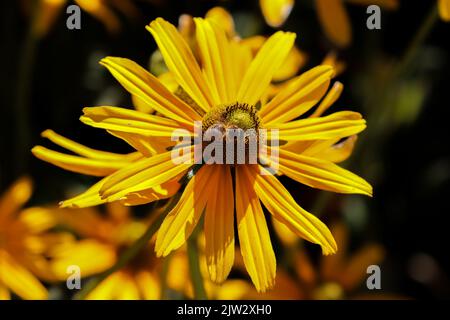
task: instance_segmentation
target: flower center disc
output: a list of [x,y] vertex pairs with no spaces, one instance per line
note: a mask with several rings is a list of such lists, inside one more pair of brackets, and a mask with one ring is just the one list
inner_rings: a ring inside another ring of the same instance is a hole
[[[209,152],[211,157],[215,157],[216,162],[221,157],[224,164],[235,164],[256,163],[257,156],[259,148],[259,132],[260,120],[257,114],[257,110],[252,105],[237,103],[229,105],[224,105],[213,108],[205,115],[202,122],[203,142],[203,147],[204,155]],[[222,152],[222,157],[218,154]]]

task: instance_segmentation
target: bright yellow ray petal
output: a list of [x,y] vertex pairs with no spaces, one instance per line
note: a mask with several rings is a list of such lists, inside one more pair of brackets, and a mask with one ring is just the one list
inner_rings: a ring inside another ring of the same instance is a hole
[[109,276],[104,280],[95,288],[90,292],[86,298],[88,300],[110,300],[117,299],[117,296],[122,288],[122,273],[123,272],[119,271],[114,273]]
[[337,46],[342,47],[347,47],[351,42],[352,36],[352,32],[350,24],[350,20],[348,16],[347,12],[344,6],[343,0],[315,0],[317,13],[322,26],[329,39],[334,42]]
[[310,117],[312,118],[319,117],[338,100],[342,93],[344,87],[342,83],[338,82],[335,82],[332,87],[327,94],[318,107],[314,111],[311,115]]
[[235,30],[234,21],[232,15],[225,9],[221,7],[214,7],[207,12],[205,16],[208,20],[213,20],[216,24],[221,26],[225,32],[226,32],[227,36],[231,38],[235,36]]
[[210,184],[215,185],[220,182],[216,179],[218,176],[216,168],[211,165],[206,165],[201,168],[189,182],[176,206],[169,213],[164,220],[158,232],[155,247],[155,251],[158,257],[166,256],[172,251],[182,246],[195,228],[204,210],[209,195],[206,188],[210,188]]
[[279,140],[293,141],[316,140],[326,140],[347,137],[358,133],[362,131],[366,128],[366,122],[359,113],[346,111],[342,111],[323,117],[302,119],[285,123],[272,123],[265,126],[269,129],[279,129]]
[[214,21],[205,20],[200,18],[194,18],[196,26],[196,36],[202,62],[203,69],[206,79],[210,85],[212,94],[217,105],[231,103],[236,97],[236,90],[235,76],[233,70],[230,66],[233,64],[230,45],[225,33]]
[[[110,134],[114,136],[123,140],[135,149],[141,154],[146,157],[152,156],[156,154],[162,153],[167,151],[169,147],[173,146],[177,142],[171,141],[170,137],[150,137],[139,134],[109,130],[107,130]],[[137,157],[133,160],[137,160],[142,157],[135,155]]]
[[19,209],[28,201],[31,196],[32,192],[32,180],[28,177],[22,177],[12,184],[7,191],[1,195],[0,202],[0,221],[6,219],[11,215],[15,213]]
[[[171,137],[174,133],[175,130],[180,129],[180,125],[176,122],[170,119],[143,113],[133,110],[129,110],[124,108],[114,107],[91,107],[83,109],[84,115],[80,117],[81,122],[94,127],[121,132],[134,133],[149,137]],[[191,134],[188,130],[184,133],[180,132],[179,136],[190,136]],[[192,122],[190,126],[194,126]]]
[[290,78],[295,76],[299,70],[301,68],[304,66],[307,60],[307,55],[302,51],[295,46],[293,46],[286,59],[283,63],[279,70],[275,73],[273,77],[273,81],[283,81]]
[[105,182],[109,178],[107,177],[101,180],[92,186],[84,192],[72,198],[63,201],[59,204],[61,208],[83,208],[92,206],[96,206],[107,202],[106,199],[102,199],[99,192]]
[[274,286],[276,270],[276,261],[269,234],[265,218],[258,198],[253,187],[249,175],[245,173],[248,170],[245,165],[238,165],[236,169],[236,208],[238,231],[241,250],[245,266],[256,288],[260,292],[264,292]]
[[304,73],[298,77],[276,95],[269,103],[262,107],[259,115],[264,123],[269,125],[276,122],[285,122],[296,118],[302,115],[319,102],[328,88],[332,76],[334,72],[333,68],[329,66],[318,66]]
[[127,194],[148,189],[153,188],[172,179],[188,169],[192,165],[191,156],[192,147],[186,147],[183,155],[179,157],[179,162],[177,163],[176,159],[172,159],[172,152],[168,152],[156,155],[150,158],[145,158],[127,166],[111,175],[105,182],[100,191],[102,198],[106,198],[110,201],[119,200]]
[[41,133],[41,136],[48,139],[57,145],[58,145],[83,157],[102,160],[120,160],[122,161],[128,159],[132,160],[136,159],[137,154],[118,154],[110,152],[102,151],[90,148],[76,142],[72,140],[62,136],[54,132],[53,130],[47,129]]
[[234,243],[234,199],[232,179],[229,167],[224,165],[218,165],[213,169],[219,172],[212,184],[209,191],[210,197],[206,206],[204,226],[205,238],[205,254],[210,278],[213,282],[220,283],[226,280],[233,265],[235,252]]
[[285,60],[290,51],[293,47],[296,35],[293,33],[279,31],[269,38],[260,49],[248,68],[245,74],[237,94],[237,101],[243,103],[247,103],[251,105],[255,105],[263,95],[272,80],[273,76],[277,71]]
[[131,95],[135,95],[158,112],[165,116],[178,122],[189,126],[192,125],[192,121],[200,119],[199,115],[187,104],[178,98],[173,94],[154,76],[134,62],[128,59],[113,57],[103,58],[100,63],[108,69],[111,73]]
[[214,101],[209,91],[209,87],[191,50],[185,41],[173,25],[161,18],[158,18],[151,22],[147,28],[152,34],[163,56],[168,69],[173,73],[177,81],[192,99],[206,112],[214,105]]
[[438,0],[438,7],[440,16],[444,21],[449,22],[450,20],[450,0]]
[[[337,252],[337,245],[329,229],[317,218],[300,207],[285,188],[278,180],[277,178],[266,171],[266,175],[258,174],[257,169],[253,167],[253,170],[248,170],[249,177],[255,181],[254,186],[256,192],[266,208],[270,211],[274,218],[285,224],[288,228],[299,236],[313,243],[319,244],[322,248],[322,252],[326,255]],[[264,171],[264,168],[260,167],[258,169]]]
[[174,180],[166,182],[157,187],[127,194],[120,201],[123,205],[130,206],[145,204],[155,201],[170,198],[179,190],[180,186],[178,179],[174,179]]
[[[358,136],[354,135],[338,143],[340,139],[324,140],[320,140],[316,141],[302,153],[306,156],[311,156],[320,159],[337,163],[344,161],[349,158],[353,151]],[[296,153],[295,149],[292,147],[287,148],[283,147],[283,149]]]
[[289,15],[294,5],[294,0],[259,0],[260,6],[264,17],[266,21],[270,26],[275,27],[279,27],[285,22]]
[[131,162],[127,161],[105,160],[90,159],[78,156],[65,154],[48,149],[42,146],[36,146],[31,150],[33,155],[42,160],[50,163],[66,170],[83,174],[102,177],[110,174],[125,166]]
[[48,293],[46,288],[41,284],[37,278],[15,260],[10,254],[5,251],[0,249],[0,283],[2,283],[23,299],[40,300],[48,299]]
[[30,233],[37,234],[47,230],[55,226],[57,219],[55,215],[55,208],[37,207],[31,207],[21,211],[18,219],[25,225]]
[[311,187],[340,193],[361,194],[372,196],[372,187],[363,179],[347,170],[340,167],[331,162],[316,158],[290,152],[280,148],[279,153],[279,169],[282,173],[295,180]]

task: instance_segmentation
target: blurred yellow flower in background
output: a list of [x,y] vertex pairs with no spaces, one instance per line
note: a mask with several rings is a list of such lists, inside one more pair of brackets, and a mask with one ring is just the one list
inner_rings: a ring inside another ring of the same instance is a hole
[[[352,40],[352,30],[349,17],[345,7],[346,2],[365,6],[374,5],[378,5],[385,9],[392,10],[397,9],[399,4],[397,0],[315,0],[317,14],[323,29],[328,38],[338,47],[344,48],[350,45]],[[266,21],[270,26],[277,27],[281,26],[285,21],[289,15],[294,4],[294,0],[260,0],[261,9]]]
[[32,184],[29,178],[24,177],[16,181],[0,198],[0,300],[11,298],[11,292],[23,299],[48,299],[47,289],[41,283],[38,278],[49,281],[56,280],[46,256],[48,252],[53,246],[66,241],[68,234],[64,233],[55,233],[48,231],[57,224],[51,213],[52,209],[37,207],[32,207],[24,209],[21,207],[30,199],[32,192]]
[[[61,280],[65,280],[68,276],[66,271],[68,266],[74,265],[79,267],[83,278],[94,275],[109,269],[115,265],[120,255],[146,231],[151,219],[137,219],[132,216],[129,208],[118,203],[106,205],[106,214],[102,214],[99,210],[89,208],[70,210],[61,210],[57,212],[59,224],[72,230],[80,240],[74,239],[61,245],[54,246],[49,254],[52,259],[52,271]],[[153,257],[152,246],[149,244],[122,268],[111,274],[89,293],[86,299],[115,300],[159,299],[161,294],[159,275],[161,268],[161,261]]]
[[438,7],[440,16],[444,21],[449,22],[450,20],[450,0],[438,0]]
[[[108,57],[101,62],[131,94],[137,97],[166,118],[114,107],[85,108],[81,120],[88,125],[157,141],[168,140],[176,129],[183,128],[193,135],[193,121],[214,122],[214,114],[221,111],[221,105],[233,106],[246,116],[251,126],[279,129],[281,140],[288,141],[287,147],[298,142],[299,146],[309,141],[329,141],[354,135],[365,129],[366,125],[360,114],[346,111],[332,114],[328,116],[292,121],[307,112],[325,96],[334,70],[329,66],[319,66],[303,74],[257,111],[254,107],[261,98],[293,46],[296,34],[279,32],[270,37],[252,60],[242,55],[240,50],[233,50],[234,44],[214,21],[195,18],[196,33],[203,70],[199,66],[189,46],[174,26],[159,17],[148,28],[154,37],[170,71],[188,99],[180,99],[160,83],[158,79],[130,60]],[[236,178],[235,194],[233,189],[230,165],[205,165],[198,170],[187,185],[177,205],[166,217],[159,230],[155,248],[158,256],[165,256],[183,245],[197,224],[205,208],[206,259],[211,280],[220,284],[226,279],[234,262],[234,202],[236,201],[237,222],[242,255],[247,269],[258,291],[264,291],[274,286],[276,262],[260,201],[266,206],[276,219],[287,225],[297,235],[321,246],[325,255],[336,252],[336,244],[327,227],[318,219],[300,207],[280,182],[273,175],[260,175],[259,170],[267,170],[256,165],[238,165],[234,167]],[[98,191],[102,199],[116,201],[135,193],[162,184],[188,172],[192,163],[172,160],[172,151],[167,151],[148,158],[138,160],[109,175]],[[296,180],[313,187],[343,193],[358,193],[371,195],[372,190],[369,184],[359,177],[325,160],[296,153],[280,147],[280,172]],[[335,93],[331,93],[318,108],[318,113],[325,111],[334,101]],[[186,147],[180,159],[189,160],[192,155],[192,147]]]
[[32,22],[33,24],[33,31],[38,37],[42,37],[46,35],[52,27],[62,12],[65,12],[66,7],[72,4],[76,4],[84,11],[88,13],[103,23],[106,28],[109,32],[115,33],[120,30],[120,21],[118,16],[115,11],[116,10],[127,16],[130,20],[139,16],[139,12],[131,0],[73,0],[73,2],[68,0],[22,0],[22,3],[26,10],[31,16],[34,10],[35,14]]

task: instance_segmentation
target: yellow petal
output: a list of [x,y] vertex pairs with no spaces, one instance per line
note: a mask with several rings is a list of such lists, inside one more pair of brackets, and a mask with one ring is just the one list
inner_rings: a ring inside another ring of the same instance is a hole
[[342,111],[323,117],[302,119],[280,124],[272,123],[265,126],[269,129],[279,129],[279,139],[289,141],[320,140],[326,140],[347,137],[358,133],[362,131],[366,128],[366,122],[359,113],[346,111]]
[[134,62],[128,59],[113,57],[108,57],[101,60],[100,64],[104,65],[129,93],[138,97],[158,112],[167,117],[185,125],[192,125],[192,121],[200,119],[199,115],[187,104],[174,95],[155,77]]
[[338,82],[335,82],[332,87],[327,94],[320,104],[313,113],[310,117],[312,118],[319,117],[330,107],[338,100],[342,93],[344,87],[342,83]]
[[109,8],[104,4],[102,0],[75,0],[76,4],[78,4],[82,9],[90,14],[102,22],[108,30],[109,32],[113,33],[117,33],[120,28],[120,23],[118,18],[114,11]]
[[279,27],[285,22],[289,15],[294,5],[294,0],[260,0],[260,6],[265,19],[268,24],[273,27]]
[[149,114],[151,114],[155,111],[151,105],[150,105],[144,100],[135,95],[133,95],[131,96],[133,105],[137,111]]
[[213,178],[209,192],[210,195],[206,206],[204,223],[205,239],[205,254],[210,278],[213,282],[220,283],[226,279],[233,265],[235,252],[234,243],[234,199],[232,179],[229,167],[224,165],[219,165],[214,167],[219,173]]
[[155,251],[158,257],[166,256],[172,251],[177,249],[183,245],[194,229],[198,222],[202,214],[209,196],[206,187],[216,190],[215,186],[220,182],[216,179],[219,173],[213,165],[205,165],[199,170],[189,182],[176,206],[171,210],[164,220],[158,232],[155,247]]
[[161,288],[159,278],[155,276],[151,273],[147,271],[142,271],[135,275],[135,282],[139,289],[141,297],[146,300],[156,300],[160,299],[161,292]]
[[[357,136],[355,135],[350,137],[349,137],[343,141],[338,143],[340,139],[326,140],[320,140],[315,142],[308,148],[303,152],[303,155],[308,156],[312,156],[316,158],[337,163],[344,161],[349,158],[353,151],[355,144],[357,140]],[[295,153],[295,151],[291,148],[282,148],[288,150]]]
[[246,165],[240,165],[236,167],[236,208],[238,231],[241,251],[245,266],[256,288],[260,292],[264,292],[274,286],[276,270],[276,261],[274,252],[272,247],[269,233],[264,215],[258,198],[252,185],[253,182],[247,173]]
[[257,169],[248,171],[249,177],[255,181],[254,186],[256,192],[266,208],[270,211],[274,218],[278,220],[299,236],[313,243],[319,244],[322,248],[322,252],[326,255],[337,252],[337,245],[329,229],[317,218],[300,207],[285,188],[276,177],[272,175],[263,168],[259,166],[259,170],[265,171],[266,175],[258,174]]
[[227,36],[231,38],[235,36],[235,30],[234,21],[232,15],[225,9],[221,7],[213,7],[212,9],[208,10],[208,11],[205,16],[208,20],[212,20],[213,21],[218,25],[220,25],[225,32],[226,32]]
[[10,254],[5,251],[0,249],[0,283],[2,283],[16,294],[23,299],[32,300],[43,300],[48,298],[48,293],[45,287],[41,284],[37,278],[15,260]]
[[319,102],[327,90],[334,71],[332,67],[328,66],[318,66],[304,73],[298,77],[286,87],[277,94],[269,103],[262,107],[260,114],[263,123],[269,125],[276,122],[285,122],[296,118],[302,115]]
[[35,146],[32,150],[33,155],[42,160],[50,163],[66,170],[83,174],[102,177],[110,174],[125,166],[131,162],[127,161],[123,161],[103,160],[91,159],[78,156],[65,154],[48,149],[42,146]]
[[20,212],[19,220],[24,224],[31,233],[36,234],[40,233],[49,229],[55,226],[57,222],[56,213],[57,215],[58,210],[54,208],[36,207],[32,207],[25,209]]
[[206,112],[214,105],[214,101],[209,91],[209,87],[191,50],[188,45],[173,25],[161,18],[158,18],[151,22],[147,28],[152,34],[163,56],[168,69],[173,73],[177,81],[180,85],[195,102]]
[[132,161],[138,158],[138,156],[136,153],[128,154],[117,154],[115,153],[102,151],[90,148],[76,142],[60,135],[54,132],[53,130],[48,129],[41,133],[41,136],[48,139],[57,145],[62,147],[79,155],[88,158],[103,160],[123,161],[128,160]]
[[73,265],[78,266],[80,269],[82,277],[87,277],[101,272],[113,266],[116,261],[117,257],[115,248],[111,245],[92,239],[88,239],[68,244],[64,244],[61,246],[57,246],[51,251],[52,263],[52,269],[54,273],[59,279],[64,280],[68,278],[67,268]]
[[343,222],[339,222],[331,224],[331,230],[340,249],[336,254],[329,256],[323,256],[320,261],[320,274],[323,280],[327,282],[339,282],[342,274],[345,267],[345,262],[347,258],[348,252],[349,232],[346,226]]
[[235,78],[231,65],[233,64],[230,45],[225,33],[214,21],[205,20],[200,18],[194,18],[196,26],[196,36],[201,58],[203,70],[207,81],[210,85],[212,94],[216,105],[225,104],[233,102],[236,96],[237,84],[234,82]]
[[331,162],[290,152],[283,149],[279,149],[279,169],[282,173],[295,180],[311,187],[340,193],[361,194],[372,196],[372,187],[363,179],[347,170],[340,167]]
[[295,76],[301,67],[302,68],[305,64],[307,59],[307,55],[295,46],[293,46],[286,59],[283,63],[279,70],[275,73],[273,77],[273,81],[282,81],[290,78]]
[[343,0],[315,0],[317,13],[323,29],[326,34],[330,40],[340,47],[347,47],[351,43],[352,33],[350,24],[350,20],[344,6]]
[[190,147],[184,149],[184,154],[179,159],[181,164],[177,164],[176,159],[172,159],[172,152],[167,152],[137,161],[112,174],[105,182],[100,191],[102,198],[107,198],[109,202],[119,200],[127,194],[148,189],[153,188],[172,179],[189,168],[193,164],[190,160],[192,156]]
[[296,35],[293,33],[279,31],[270,37],[264,44],[258,52],[256,56],[251,63],[246,72],[238,91],[237,100],[242,103],[247,103],[254,106],[259,100],[267,89],[274,75],[285,60],[288,54],[293,47]]
[[1,195],[0,202],[0,221],[6,219],[11,215],[16,213],[16,211],[22,207],[29,199],[32,193],[32,180],[28,177],[22,177],[15,182],[9,188],[6,192]]
[[136,192],[130,193],[124,196],[120,201],[123,205],[130,206],[145,204],[155,201],[169,198],[173,196],[179,189],[180,185],[178,181],[180,179],[174,179],[174,180],[166,182],[157,187]]
[[95,288],[90,292],[86,298],[88,300],[110,300],[119,299],[122,295],[122,290],[124,289],[123,272],[119,271],[114,273],[109,276],[104,280]]
[[[110,134],[114,136],[123,140],[146,157],[149,157],[159,153],[166,152],[169,147],[173,146],[176,142],[172,141],[167,137],[150,137],[139,134],[109,130],[107,130]],[[134,160],[137,160],[142,157],[136,156]]]
[[274,230],[279,238],[282,242],[284,244],[288,246],[290,246],[295,245],[298,241],[298,236],[282,223],[272,217],[272,223]]
[[61,208],[83,208],[87,207],[96,206],[107,202],[106,199],[102,199],[100,195],[100,190],[105,182],[109,178],[107,177],[101,180],[92,186],[84,192],[70,199],[61,202],[60,205]]
[[3,300],[10,300],[11,298],[10,293],[7,287],[0,283],[0,301]]
[[[173,120],[132,110],[116,107],[92,107],[88,108],[84,108],[83,111],[84,115],[79,118],[84,123],[93,127],[122,132],[133,133],[139,134],[148,137],[171,137],[176,130],[180,129],[180,125]],[[189,136],[192,134],[185,130],[185,133],[180,132],[179,136]],[[193,126],[192,122],[189,126]]]
[[450,20],[450,0],[438,0],[438,7],[440,16],[444,21],[449,22]]

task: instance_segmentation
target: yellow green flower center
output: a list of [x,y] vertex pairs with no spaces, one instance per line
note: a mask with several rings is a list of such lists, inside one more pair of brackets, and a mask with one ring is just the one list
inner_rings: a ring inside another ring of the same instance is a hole
[[257,131],[260,125],[260,121],[256,110],[253,106],[236,102],[236,103],[229,105],[223,105],[212,108],[204,117],[202,123],[202,128],[204,132],[213,126],[221,126],[225,129],[237,129],[248,130],[253,129]]

